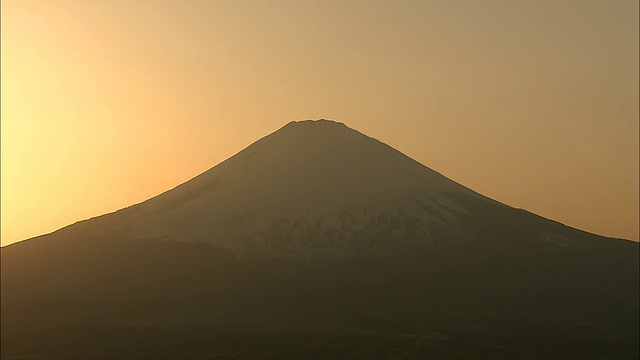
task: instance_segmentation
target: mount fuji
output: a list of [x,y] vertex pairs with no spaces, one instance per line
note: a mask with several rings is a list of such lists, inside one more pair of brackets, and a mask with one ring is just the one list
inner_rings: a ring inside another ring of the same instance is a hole
[[49,358],[150,358],[183,356],[197,358],[298,358],[310,354],[328,358],[407,357],[477,358],[638,357],[638,243],[599,236],[499,203],[449,179],[383,143],[335,121],[293,121],[216,166],[177,187],[141,203],[2,248],[2,359],[26,356]]

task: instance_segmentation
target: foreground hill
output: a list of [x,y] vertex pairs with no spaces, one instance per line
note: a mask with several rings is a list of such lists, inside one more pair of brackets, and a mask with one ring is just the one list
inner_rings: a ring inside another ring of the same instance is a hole
[[385,145],[339,123],[323,120],[291,123],[188,182],[147,201],[107,215],[76,223],[53,233],[2,248],[2,359],[29,355],[47,358],[229,358],[378,358],[382,357],[481,358],[638,358],[639,273],[638,243],[590,234],[497,202],[454,182]]

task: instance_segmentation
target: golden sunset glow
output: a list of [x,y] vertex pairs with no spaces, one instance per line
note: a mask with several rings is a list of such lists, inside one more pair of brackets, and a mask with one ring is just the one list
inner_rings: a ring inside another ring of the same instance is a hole
[[2,245],[47,233],[66,225],[140,202],[190,179],[293,120],[332,118],[386,143],[449,178],[499,201],[596,234],[638,240],[638,1],[585,0],[565,1],[284,1],[10,0],[2,2]]

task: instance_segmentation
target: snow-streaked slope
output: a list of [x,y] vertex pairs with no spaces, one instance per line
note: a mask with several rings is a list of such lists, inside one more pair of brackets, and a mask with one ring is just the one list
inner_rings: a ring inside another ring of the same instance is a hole
[[457,214],[466,212],[465,207],[455,201],[453,196],[462,194],[488,202],[492,201],[450,180],[375,139],[366,136],[338,122],[319,120],[292,122],[256,142],[224,162],[176,188],[126,210],[126,220],[116,225],[127,229],[129,239],[150,239],[212,243],[235,251],[279,255],[341,254],[345,252],[394,252],[400,244],[403,249],[436,247],[443,243],[464,241],[469,235],[456,226]]

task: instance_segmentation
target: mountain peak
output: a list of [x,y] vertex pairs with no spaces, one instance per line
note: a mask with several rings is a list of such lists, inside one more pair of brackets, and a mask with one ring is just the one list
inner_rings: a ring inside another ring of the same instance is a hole
[[323,119],[311,120],[313,119],[304,120],[292,121],[287,125],[307,125],[305,126],[312,125],[335,125],[347,127],[344,123],[332,120],[321,118]]
[[341,254],[353,251],[382,251],[408,247],[427,248],[435,246],[434,234],[439,233],[439,242],[456,242],[465,237],[452,223],[457,213],[466,211],[454,198],[458,196],[472,197],[482,201],[486,199],[410,158],[389,146],[339,122],[320,119],[291,122],[273,133],[257,141],[229,159],[188,182],[140,205],[136,215],[132,215],[130,237],[139,239],[156,238],[179,241],[207,242],[235,251],[279,255]]
[[[338,130],[349,130],[354,132],[358,132],[343,123],[332,120],[324,119],[318,119],[316,120],[302,120],[292,121],[287,124],[280,129],[283,130],[293,130],[297,132],[301,131],[307,133],[323,133],[327,132],[332,133]],[[275,132],[278,133],[279,131]]]

